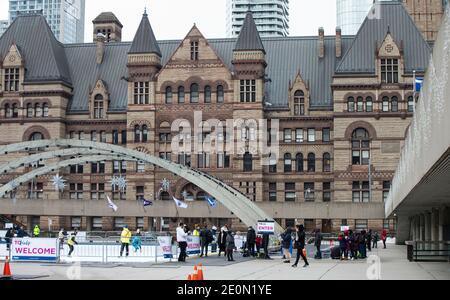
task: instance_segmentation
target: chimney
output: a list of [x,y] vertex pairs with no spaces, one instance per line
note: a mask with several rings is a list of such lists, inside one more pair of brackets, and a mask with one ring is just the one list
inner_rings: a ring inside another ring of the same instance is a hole
[[96,62],[98,65],[102,64],[104,56],[105,51],[105,47],[106,37],[102,33],[98,33],[96,39]]
[[339,58],[342,56],[342,32],[340,27],[337,27],[336,30],[336,39],[335,37],[336,45],[336,57]]
[[324,34],[324,28],[320,26],[319,31],[318,47],[319,53],[319,58],[324,58],[325,54]]

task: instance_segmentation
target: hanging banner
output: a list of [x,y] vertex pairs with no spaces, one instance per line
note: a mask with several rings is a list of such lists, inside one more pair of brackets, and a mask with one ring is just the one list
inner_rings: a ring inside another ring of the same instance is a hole
[[161,247],[165,259],[171,259],[173,258],[172,247],[172,237],[170,236],[159,236],[158,239],[159,246]]
[[59,253],[58,239],[35,238],[31,238],[19,239],[15,238],[12,242],[11,249],[11,257],[12,261],[27,261],[50,262],[57,262]]
[[200,237],[196,236],[188,236],[187,239],[187,254],[191,255],[200,254],[200,247],[201,249],[200,241]]

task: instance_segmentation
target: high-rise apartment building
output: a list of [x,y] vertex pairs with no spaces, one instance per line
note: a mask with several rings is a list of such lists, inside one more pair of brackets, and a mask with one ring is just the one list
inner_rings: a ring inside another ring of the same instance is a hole
[[337,12],[337,26],[341,28],[343,35],[355,35],[358,31],[362,23],[368,14],[369,10],[373,3],[373,0],[337,0],[336,6]]
[[289,34],[289,0],[227,0],[227,37],[237,37],[239,34],[245,18],[246,14],[249,9],[252,11],[254,19],[261,37],[288,36]]
[[0,20],[0,36],[5,32],[8,27],[9,23],[9,21],[7,20]]
[[86,0],[9,0],[9,21],[10,25],[20,14],[42,14],[46,19],[51,29],[59,41],[65,43],[79,43],[84,42],[85,1]]

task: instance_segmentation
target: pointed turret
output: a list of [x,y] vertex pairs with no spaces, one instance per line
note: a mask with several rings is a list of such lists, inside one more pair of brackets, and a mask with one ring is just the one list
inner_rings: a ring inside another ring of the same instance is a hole
[[146,12],[144,12],[141,22],[133,40],[132,45],[130,49],[129,54],[145,54],[152,53],[157,55],[161,58],[162,54],[149,21],[148,16]]
[[236,44],[234,50],[237,51],[262,51],[265,55],[265,50],[262,42],[255,22],[253,18],[252,12],[249,10],[247,13],[242,27]]

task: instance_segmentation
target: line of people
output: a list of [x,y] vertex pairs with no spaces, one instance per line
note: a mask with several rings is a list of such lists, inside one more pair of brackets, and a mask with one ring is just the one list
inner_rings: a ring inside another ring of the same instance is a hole
[[[348,260],[367,259],[367,252],[371,252],[373,248],[378,248],[378,243],[380,239],[378,232],[373,233],[372,229],[368,231],[363,230],[360,232],[353,232],[352,230],[348,230],[340,233],[338,238],[340,251],[340,260]],[[383,230],[381,237],[381,241],[383,242],[384,249],[386,249],[387,231]]]

